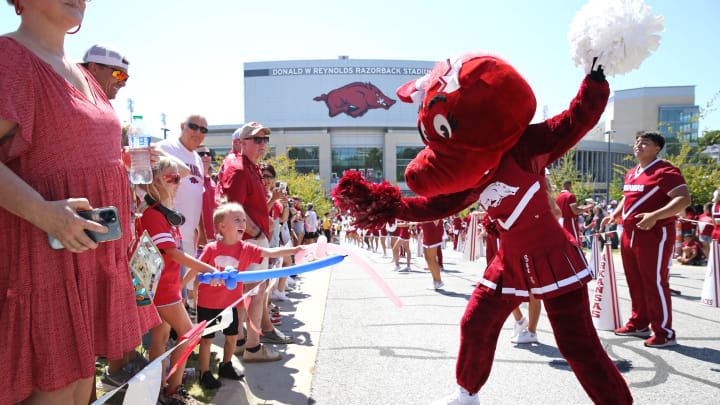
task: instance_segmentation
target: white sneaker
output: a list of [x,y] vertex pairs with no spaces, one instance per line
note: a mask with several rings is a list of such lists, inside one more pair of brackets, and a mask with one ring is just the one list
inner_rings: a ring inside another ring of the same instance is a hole
[[451,394],[430,404],[432,405],[479,405],[479,399],[477,394],[471,395],[464,389],[462,387],[458,387],[458,390]]
[[407,266],[400,271],[409,271],[411,270],[411,266],[407,265],[409,266]]
[[394,269],[394,271],[400,271],[401,268],[398,264]]
[[537,334],[535,333],[529,332],[528,330],[524,330],[516,337],[510,340],[512,341],[510,342],[518,344],[537,343],[538,341]]
[[289,299],[286,295],[284,291],[280,291],[276,289],[272,289],[274,290],[271,293],[271,299],[273,300],[284,301],[288,301]]
[[292,277],[288,277],[287,280],[287,285],[291,287],[294,287],[296,285],[296,281]]
[[441,281],[433,281],[433,288],[436,290],[441,289],[444,285],[445,284]]
[[516,321],[514,324],[514,329],[512,337],[513,339],[517,337],[522,331],[527,330],[527,329],[529,322],[527,318],[523,316],[520,321]]

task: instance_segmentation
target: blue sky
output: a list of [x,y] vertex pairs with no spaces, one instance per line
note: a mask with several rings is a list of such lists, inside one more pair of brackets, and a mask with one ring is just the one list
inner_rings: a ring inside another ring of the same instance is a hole
[[[538,102],[538,118],[546,104],[551,115],[561,112],[576,93],[584,74],[570,59],[567,32],[574,15],[587,2],[582,0],[429,1],[369,0],[354,3],[345,1],[315,1],[161,0],[126,0],[118,2],[96,0],[89,3],[81,32],[66,39],[66,52],[78,60],[93,43],[108,43],[125,53],[130,61],[130,80],[113,104],[122,121],[128,120],[127,97],[134,100],[136,114],[141,114],[152,129],[161,128],[160,113],[166,113],[170,134],[177,134],[180,123],[187,114],[198,112],[207,116],[210,125],[241,124],[245,119],[243,112],[243,63],[252,61],[310,59],[336,59],[340,54],[355,59],[391,59],[442,60],[453,54],[471,50],[487,51],[504,57],[524,75],[534,89]],[[720,0],[647,0],[654,13],[665,16],[665,28],[659,49],[637,70],[625,75],[609,79],[612,90],[651,86],[696,85],[696,104],[703,108],[720,89],[720,42],[716,32],[720,10]],[[0,14],[0,32],[14,31],[20,22],[9,5]],[[720,103],[719,99],[714,105],[719,111],[710,112],[700,123],[700,130],[720,129]]]

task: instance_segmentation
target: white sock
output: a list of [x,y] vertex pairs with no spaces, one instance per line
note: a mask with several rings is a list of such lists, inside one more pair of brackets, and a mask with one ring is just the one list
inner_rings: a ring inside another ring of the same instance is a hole
[[520,320],[516,321],[517,324],[521,324],[524,323],[525,319],[524,315]]

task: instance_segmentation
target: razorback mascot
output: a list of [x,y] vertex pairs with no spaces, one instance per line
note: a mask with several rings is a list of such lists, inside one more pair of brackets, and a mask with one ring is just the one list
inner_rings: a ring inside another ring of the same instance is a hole
[[[346,173],[333,192],[337,206],[352,211],[361,227],[377,227],[395,218],[421,222],[450,216],[478,201],[497,225],[501,248],[488,267],[473,293],[461,322],[461,340],[456,372],[459,391],[437,403],[476,404],[478,392],[489,376],[500,330],[511,311],[532,294],[543,300],[559,349],[589,396],[597,404],[628,404],[633,400],[625,381],[602,347],[591,321],[586,283],[591,277],[584,256],[552,214],[545,188],[545,169],[569,150],[597,123],[606,106],[610,90],[601,65],[611,74],[624,73],[638,66],[659,39],[651,33],[662,30],[662,17],[650,16],[648,7],[629,7],[626,0],[590,1],[571,26],[571,44],[588,73],[567,110],[543,122],[530,125],[537,104],[529,85],[513,67],[498,57],[480,54],[468,54],[439,64],[427,75],[404,85],[396,91],[402,101],[420,103],[417,127],[425,147],[407,167],[405,177],[408,186],[421,197],[402,198],[399,190],[386,183],[370,184],[357,172]],[[632,44],[623,36],[626,28],[617,24],[633,25],[633,33],[644,30],[649,34]],[[636,13],[632,15],[609,16],[613,13]]]

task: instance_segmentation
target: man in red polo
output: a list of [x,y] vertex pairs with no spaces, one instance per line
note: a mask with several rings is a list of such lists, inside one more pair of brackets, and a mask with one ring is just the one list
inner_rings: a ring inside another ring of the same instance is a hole
[[632,303],[632,316],[625,326],[615,330],[615,335],[649,337],[651,327],[654,335],[644,342],[647,347],[664,347],[677,345],[676,335],[672,327],[672,312],[668,280],[669,266],[675,238],[675,216],[691,204],[689,190],[679,169],[657,157],[665,142],[664,138],[659,132],[647,131],[637,136],[633,151],[639,164],[626,174],[624,185],[624,198],[610,216],[603,219],[602,224],[617,223],[622,217],[623,231],[621,245],[621,255]]
[[559,220],[560,224],[573,236],[577,245],[581,247],[581,242],[580,237],[581,235],[577,219],[579,214],[593,207],[594,204],[588,204],[578,207],[576,196],[571,192],[572,184],[571,180],[564,180],[562,184],[563,190],[561,190],[556,198],[556,202],[561,211],[561,216]]
[[[258,165],[260,161],[266,154],[271,131],[259,123],[251,122],[245,124],[233,134],[233,140],[241,143],[241,155],[224,161],[224,175],[219,179],[224,194],[230,202],[237,202],[244,207],[246,214],[246,229],[243,236],[243,240],[261,247],[269,248],[269,215],[267,203],[267,192],[263,184],[261,171]],[[285,336],[273,326],[267,313],[267,301],[264,283],[258,294],[253,297],[248,312],[248,316],[256,326],[261,326],[263,333],[263,342],[283,344],[292,343],[293,339]],[[280,360],[283,355],[267,347],[260,347],[261,339],[256,330],[248,323],[247,328],[247,339],[243,356],[243,360],[256,362]],[[247,271],[267,269],[269,260],[265,258],[262,263],[251,265]],[[239,340],[238,345],[244,342]]]

